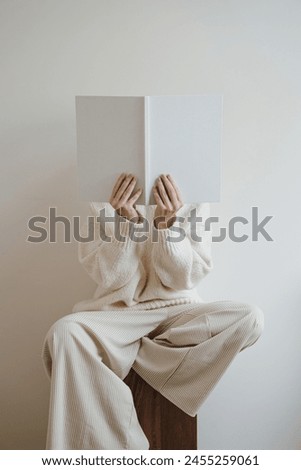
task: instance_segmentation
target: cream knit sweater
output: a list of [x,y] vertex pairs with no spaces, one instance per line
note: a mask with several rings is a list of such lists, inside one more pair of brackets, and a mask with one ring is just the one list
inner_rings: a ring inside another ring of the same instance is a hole
[[[171,228],[157,230],[153,224],[155,205],[136,205],[136,209],[145,220],[142,224],[134,223],[118,215],[110,203],[99,203],[93,202],[89,204],[90,210],[90,222],[86,221],[81,228],[81,236],[86,237],[89,233],[92,240],[79,243],[78,253],[80,262],[98,286],[92,299],[84,300],[74,305],[72,312],[126,309],[151,309],[171,305],[203,301],[197,292],[196,286],[203,277],[212,269],[211,250],[211,231],[205,231],[204,223],[209,215],[209,203],[195,205],[185,204],[178,210],[177,216],[186,218],[184,222],[176,221]],[[195,207],[197,217],[202,217],[202,222],[198,222],[194,225],[187,220]],[[104,214],[115,219],[104,224],[103,220],[96,220],[98,216]],[[120,227],[120,233],[124,241],[115,234],[116,227]],[[193,235],[194,233],[203,240],[197,241]],[[104,236],[112,238],[110,242],[104,240]],[[136,241],[134,235],[137,239],[144,237],[143,241]]]

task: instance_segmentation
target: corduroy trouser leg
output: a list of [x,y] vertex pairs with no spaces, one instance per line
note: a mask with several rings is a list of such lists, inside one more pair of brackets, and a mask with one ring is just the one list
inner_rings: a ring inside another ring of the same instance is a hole
[[172,306],[150,310],[127,310],[72,313],[57,321],[50,329],[44,342],[43,359],[47,373],[51,380],[50,406],[46,449],[149,449],[149,443],[138,421],[130,389],[123,381],[131,367],[154,388],[188,414],[194,416],[238,352],[253,344],[260,336],[264,323],[262,311],[257,306],[231,301],[216,301]]

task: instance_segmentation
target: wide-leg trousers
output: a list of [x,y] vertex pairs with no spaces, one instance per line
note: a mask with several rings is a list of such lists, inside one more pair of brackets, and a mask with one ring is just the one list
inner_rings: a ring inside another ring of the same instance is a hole
[[53,324],[45,338],[42,355],[45,368],[51,382],[49,414],[46,449],[149,449],[149,443],[138,421],[131,391],[123,381],[132,367],[146,382],[189,415],[194,416],[206,398],[237,354],[257,341],[263,329],[264,321],[262,312],[256,305],[227,301],[204,302],[170,306],[151,310],[84,311],[67,315]]

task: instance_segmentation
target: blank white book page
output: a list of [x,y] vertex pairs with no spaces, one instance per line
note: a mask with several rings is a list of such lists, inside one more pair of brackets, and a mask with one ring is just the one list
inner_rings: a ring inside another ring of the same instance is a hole
[[155,96],[147,97],[148,121],[148,134],[147,138],[148,146],[148,166],[147,173],[150,189],[156,177],[163,173],[172,174],[182,193],[184,202],[190,203],[207,202],[218,202],[220,198],[222,108],[222,95],[183,95],[177,96]]

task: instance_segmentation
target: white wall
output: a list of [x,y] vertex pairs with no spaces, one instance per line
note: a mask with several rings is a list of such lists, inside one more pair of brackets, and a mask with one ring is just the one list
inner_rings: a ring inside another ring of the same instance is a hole
[[228,298],[257,303],[265,312],[265,332],[255,345],[239,354],[199,412],[199,447],[205,449],[301,449],[300,354],[300,230],[299,205],[301,98],[300,34],[301,6],[299,0],[210,0],[204,1],[188,0],[106,0],[2,0],[0,4],[1,89],[1,247],[1,392],[1,448],[20,449],[44,448],[47,417],[49,385],[40,358],[40,351],[45,333],[54,320],[70,312],[74,303],[93,294],[94,286],[77,262],[77,244],[51,243],[27,244],[27,220],[34,215],[48,216],[48,207],[56,206],[59,213],[70,217],[81,214],[85,208],[77,201],[76,184],[75,95],[130,95],[224,93],[223,172],[222,203],[213,205],[213,213],[220,215],[223,226],[234,215],[250,217],[252,205],[259,207],[259,216],[274,215],[267,227],[274,241],[235,243],[229,240],[214,245],[215,269],[199,288],[206,300]]

